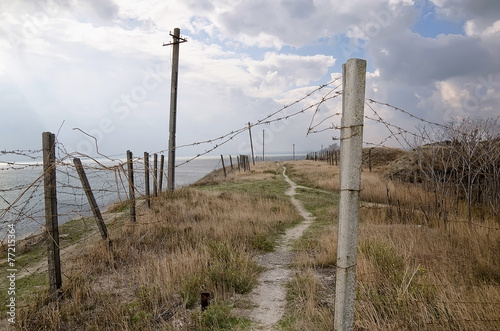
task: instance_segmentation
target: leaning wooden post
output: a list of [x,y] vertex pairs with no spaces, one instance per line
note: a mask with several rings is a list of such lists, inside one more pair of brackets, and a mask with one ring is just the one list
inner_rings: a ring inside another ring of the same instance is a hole
[[156,198],[158,194],[158,157],[157,153],[154,153],[154,157],[153,173],[153,194]]
[[55,300],[59,297],[62,284],[59,240],[57,203],[56,176],[55,151],[55,134],[48,132],[43,132],[42,137],[43,160],[44,180],[45,219],[46,227],[46,234],[48,258],[49,293],[52,300]]
[[224,161],[223,155],[221,155],[221,159],[224,175],[226,178],[227,176],[227,174],[225,166]]
[[233,156],[229,155],[230,160],[230,164],[231,170],[234,170],[233,164],[232,157]]
[[159,186],[158,191],[161,192],[162,190],[163,181],[164,173],[164,155],[161,155],[160,160],[160,164],[159,181]]
[[150,187],[150,180],[149,161],[149,156],[148,152],[144,152],[144,157],[145,177],[145,192],[146,204],[149,209],[151,206]]
[[89,182],[82,164],[80,158],[74,158],[73,161],[81,182],[86,195],[97,225],[98,229],[103,240],[108,240],[108,232],[99,208],[97,204],[91,188]]
[[253,143],[251,131],[251,125],[249,121],[248,124],[248,128],[250,137],[251,149],[252,155],[253,165],[255,165],[255,159],[254,154]]
[[343,91],[340,147],[341,145],[340,170],[340,189],[338,239],[336,274],[335,305],[334,329],[338,331],[353,330],[354,318],[356,261],[358,234],[359,204],[359,196],[361,184],[362,151],[366,69],[366,60],[350,59],[343,66]]
[[132,153],[129,149],[127,152],[127,160],[129,188],[129,192],[130,214],[130,218],[131,222],[136,222],[135,194],[134,189],[135,189],[134,184],[133,163],[132,157]]

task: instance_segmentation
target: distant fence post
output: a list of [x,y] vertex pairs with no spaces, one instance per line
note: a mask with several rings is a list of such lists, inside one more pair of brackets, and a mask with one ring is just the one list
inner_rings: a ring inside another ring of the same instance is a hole
[[103,219],[99,208],[97,204],[90,185],[84,169],[80,159],[78,158],[74,158],[73,161],[81,182],[86,195],[93,214],[95,218],[98,229],[103,240],[108,240],[108,234],[106,226]]
[[153,194],[156,198],[158,194],[158,157],[157,153],[154,153],[154,157],[153,176]]
[[221,155],[221,160],[224,173],[224,176],[227,177],[227,174],[225,166],[224,161],[223,155]]
[[234,170],[233,164],[232,157],[233,156],[229,155],[230,161],[231,170]]
[[150,182],[149,163],[149,156],[148,152],[144,152],[144,157],[145,177],[145,192],[146,204],[149,209],[151,207],[150,188]]
[[162,187],[164,174],[164,155],[161,155],[160,160],[160,164],[159,181],[159,187],[158,189],[160,193],[162,191]]
[[44,180],[45,219],[46,225],[46,234],[48,258],[49,293],[52,300],[56,300],[59,296],[62,285],[61,268],[59,240],[57,204],[56,175],[55,152],[55,134],[48,132],[43,132],[42,137],[43,160]]
[[135,194],[134,191],[135,188],[134,185],[133,162],[132,157],[132,153],[129,149],[127,152],[127,161],[129,188],[129,192],[130,214],[130,219],[132,222],[136,222]]
[[368,151],[368,159],[369,167],[369,171],[372,172],[372,149],[371,147]]
[[366,61],[359,59],[350,59],[343,66],[343,91],[340,147],[341,145],[340,172],[340,192],[337,259],[336,274],[335,305],[334,329],[338,331],[353,330],[354,318],[355,292],[356,259],[358,236],[359,196],[361,181],[364,105],[365,95]]
[[238,171],[241,172],[240,158],[241,157],[237,155],[237,161],[238,167]]

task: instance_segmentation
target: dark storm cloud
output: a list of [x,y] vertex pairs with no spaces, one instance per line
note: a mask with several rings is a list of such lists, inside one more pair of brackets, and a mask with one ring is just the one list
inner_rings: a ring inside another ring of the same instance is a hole
[[[369,47],[374,58],[374,62],[386,79],[400,81],[410,85],[424,85],[461,76],[485,74],[499,69],[495,67],[493,69],[491,64],[495,63],[494,58],[488,50],[483,47],[479,38],[472,38],[459,35],[440,35],[437,39],[426,38],[414,33],[408,32],[379,43],[374,43]],[[388,52],[381,52],[384,48]]]
[[284,0],[280,3],[286,10],[292,18],[305,19],[311,16],[315,11],[315,6],[313,0]]

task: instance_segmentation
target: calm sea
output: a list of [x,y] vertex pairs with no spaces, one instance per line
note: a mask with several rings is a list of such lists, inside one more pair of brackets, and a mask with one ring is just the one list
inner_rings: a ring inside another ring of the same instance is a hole
[[[18,165],[14,168],[0,168],[0,240],[3,240],[10,224],[15,224],[17,238],[19,239],[33,233],[41,232],[45,223],[44,216],[42,165],[34,164]],[[126,171],[113,166],[119,163],[106,160],[99,165],[94,162],[84,162],[88,179],[99,207],[103,210],[112,203],[127,200],[128,183],[125,175]],[[86,196],[81,187],[81,183],[72,163],[68,161],[67,163],[58,165],[56,174],[59,224],[75,219],[91,215]],[[198,157],[187,163],[188,157],[175,159],[178,165],[175,172],[175,181],[176,187],[184,186],[194,183],[210,172],[222,167],[220,157],[209,157]],[[145,179],[144,164],[139,161],[134,163],[134,183],[137,189],[136,196],[144,195]],[[291,160],[293,155],[277,155],[266,156],[266,160],[277,161]],[[225,166],[230,166],[229,157],[225,157]],[[166,178],[163,177],[163,189],[166,189]],[[296,155],[296,159],[303,159],[306,155]],[[151,192],[153,191],[153,182],[151,178],[150,184]],[[150,157],[150,169],[154,158]],[[236,166],[236,161],[234,157],[233,162]],[[102,166],[110,168],[106,169]]]

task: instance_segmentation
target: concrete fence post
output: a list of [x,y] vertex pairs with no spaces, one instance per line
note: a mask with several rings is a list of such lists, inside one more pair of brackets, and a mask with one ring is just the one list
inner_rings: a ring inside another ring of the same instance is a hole
[[343,88],[342,113],[340,143],[340,192],[338,238],[336,277],[335,304],[334,329],[338,331],[353,330],[354,320],[356,259],[358,232],[359,206],[359,195],[361,184],[362,153],[365,92],[366,66],[366,61],[359,59],[350,59],[343,66]]

